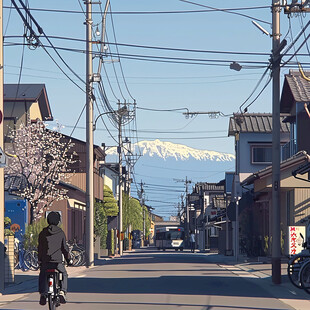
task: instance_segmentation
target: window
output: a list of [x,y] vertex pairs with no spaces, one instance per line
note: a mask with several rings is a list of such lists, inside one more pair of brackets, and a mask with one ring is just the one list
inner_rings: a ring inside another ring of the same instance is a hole
[[252,146],[252,164],[271,164],[272,162],[272,148],[270,144],[270,146],[264,145],[260,145],[258,146]]

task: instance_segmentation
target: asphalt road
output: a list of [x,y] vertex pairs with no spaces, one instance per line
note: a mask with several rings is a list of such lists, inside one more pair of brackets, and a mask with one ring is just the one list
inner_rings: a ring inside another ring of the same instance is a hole
[[[108,261],[98,261],[98,265],[89,269],[83,269],[80,273],[70,277],[69,284],[68,303],[57,309],[64,310],[78,309],[85,310],[99,309],[106,310],[170,310],[174,309],[195,310],[231,310],[294,309],[282,301],[289,298],[286,293],[278,292],[278,298],[275,298],[271,288],[264,284],[264,280],[251,275],[230,265],[212,263],[207,256],[196,253],[167,251],[163,252],[148,250],[141,250]],[[48,306],[43,307],[38,304],[39,297],[37,290],[36,281],[29,281],[29,285],[19,292],[19,299],[4,305],[0,303],[0,309],[48,309]]]

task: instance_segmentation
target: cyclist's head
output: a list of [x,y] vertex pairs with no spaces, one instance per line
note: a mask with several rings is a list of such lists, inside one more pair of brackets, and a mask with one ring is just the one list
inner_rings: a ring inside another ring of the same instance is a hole
[[60,221],[60,214],[57,212],[52,211],[52,212],[49,213],[47,217],[47,221],[49,225],[58,225]]

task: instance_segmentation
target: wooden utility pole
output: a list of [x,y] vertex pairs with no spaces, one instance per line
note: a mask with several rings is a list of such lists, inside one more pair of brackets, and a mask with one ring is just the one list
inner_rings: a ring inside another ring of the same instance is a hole
[[142,241],[143,239],[143,245],[144,247],[145,235],[145,217],[144,202],[145,204],[144,197],[144,192],[143,185],[144,185],[142,181],[142,179],[140,185],[140,190],[138,194],[139,196],[140,204],[142,208],[143,222],[143,233],[142,231],[143,236]]
[[122,237],[123,225],[122,198],[122,180],[123,176],[122,169],[122,116],[120,110],[120,104],[119,102],[118,117],[118,149],[119,163],[118,161],[119,167],[118,193],[119,195],[118,199],[119,205],[119,224],[118,222],[119,230],[119,255],[122,256],[123,254],[123,242]]
[[[0,148],[4,151],[4,115],[3,94],[3,0],[0,0]],[[0,168],[0,276],[0,292],[4,290],[4,168]]]
[[92,2],[89,0],[85,0],[86,8],[86,19],[85,23],[86,27],[86,257],[87,268],[94,265],[94,235],[93,231],[94,223],[94,214],[93,210],[94,206],[94,196],[93,173],[93,167],[94,163],[93,156],[93,100],[93,77],[92,54]]

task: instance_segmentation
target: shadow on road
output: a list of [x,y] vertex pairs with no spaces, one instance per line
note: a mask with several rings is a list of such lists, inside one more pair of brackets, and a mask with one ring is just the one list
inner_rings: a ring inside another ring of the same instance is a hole
[[[197,276],[160,276],[162,277],[124,278],[79,278],[69,279],[69,284],[70,292],[79,293],[88,293],[125,294],[161,294],[184,295],[201,295],[224,296],[267,298],[272,296],[268,291],[261,288],[258,282],[263,280],[258,278],[246,281],[242,278],[237,277]],[[298,299],[298,297],[293,296],[287,296],[287,293],[283,293],[279,298],[285,298]]]
[[151,252],[126,255],[122,257],[116,258],[108,261],[100,259],[95,260],[95,265],[104,265],[111,264],[116,265],[135,264],[139,265],[140,264],[145,264],[168,263],[182,263],[186,264],[191,263],[189,264],[195,263],[202,264],[207,263],[206,256],[201,255],[197,255],[193,253],[181,253],[169,252],[162,253],[156,252],[151,253]]

